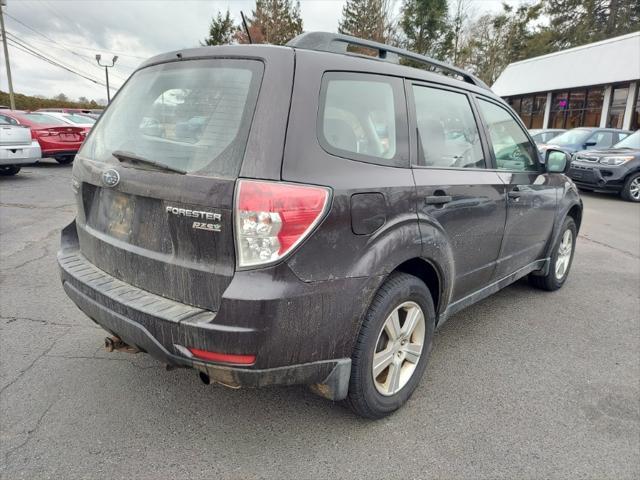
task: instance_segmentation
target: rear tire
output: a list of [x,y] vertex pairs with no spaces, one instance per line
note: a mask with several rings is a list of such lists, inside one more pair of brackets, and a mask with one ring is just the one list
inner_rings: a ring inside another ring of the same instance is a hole
[[550,262],[549,270],[547,274],[543,276],[530,274],[528,278],[531,285],[537,288],[549,291],[555,291],[562,287],[568,277],[575,250],[575,245],[577,234],[577,228],[574,219],[568,215],[564,221],[562,227],[561,232],[553,247]]
[[73,155],[66,155],[64,156],[59,156],[55,157],[55,160],[60,164],[64,164],[62,165],[68,164],[74,161],[75,156]]
[[640,202],[640,172],[630,175],[627,179],[621,192],[621,197],[625,200],[633,202]]
[[[416,277],[403,273],[395,273],[387,279],[376,294],[368,310],[360,330],[352,356],[352,365],[347,404],[355,413],[365,418],[378,419],[388,415],[402,406],[409,398],[417,386],[426,368],[431,349],[435,324],[435,311],[430,292],[422,281]],[[374,356],[377,363],[374,371]]]
[[11,176],[15,175],[21,170],[21,166],[16,166],[13,165],[9,166],[0,166],[0,176]]

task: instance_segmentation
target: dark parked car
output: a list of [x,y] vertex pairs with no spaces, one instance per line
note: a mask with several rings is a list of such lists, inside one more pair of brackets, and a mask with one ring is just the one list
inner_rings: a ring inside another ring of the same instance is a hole
[[581,189],[589,190],[598,189],[618,192],[626,200],[640,203],[640,131],[635,132],[609,149],[579,152],[575,154],[568,175]]
[[546,144],[554,138],[567,131],[563,129],[530,129],[529,132],[533,140],[538,144]]
[[[74,165],[72,179],[78,211],[76,220],[63,230],[59,262],[65,292],[89,317],[113,335],[105,340],[108,348],[147,352],[168,365],[198,369],[202,380],[232,387],[307,384],[324,397],[345,401],[360,415],[377,419],[397,409],[410,397],[426,368],[435,328],[457,312],[527,275],[534,286],[548,290],[560,289],[568,277],[583,209],[577,189],[563,173],[569,164],[566,152],[548,150],[544,167],[529,133],[511,109],[479,80],[462,70],[389,46],[333,34],[306,33],[284,47],[240,45],[190,49],[158,56],[143,64],[120,91],[87,138]],[[379,59],[347,53],[347,44],[378,52]],[[398,55],[446,75],[398,64]]]
[[569,130],[551,139],[550,143],[538,146],[542,153],[550,148],[555,149],[559,149],[572,154],[578,151],[585,150],[591,150],[609,148],[623,139],[632,133],[631,131],[616,129],[582,127]]

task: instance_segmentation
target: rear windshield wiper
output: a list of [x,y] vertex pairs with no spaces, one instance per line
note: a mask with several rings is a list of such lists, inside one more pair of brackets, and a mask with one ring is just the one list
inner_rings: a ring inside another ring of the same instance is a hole
[[184,170],[174,167],[152,160],[141,157],[129,152],[117,150],[117,151],[112,152],[112,155],[122,163],[141,164],[151,166],[156,168],[162,170],[170,171],[182,174],[188,173]]

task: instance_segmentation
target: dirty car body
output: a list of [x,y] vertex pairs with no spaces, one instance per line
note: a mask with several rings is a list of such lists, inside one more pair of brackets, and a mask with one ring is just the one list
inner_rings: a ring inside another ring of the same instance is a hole
[[[132,76],[96,124],[75,160],[72,179],[79,212],[74,222],[63,230],[59,262],[65,292],[90,318],[127,345],[150,354],[170,366],[196,368],[203,379],[233,387],[303,384],[313,385],[316,392],[335,401],[346,398],[353,387],[352,356],[373,301],[391,276],[401,273],[419,278],[434,302],[434,323],[441,324],[448,316],[528,274],[548,274],[549,260],[564,219],[573,214],[578,224],[582,205],[571,181],[561,173],[546,173],[533,142],[524,132],[532,157],[528,171],[519,169],[523,159],[510,148],[496,156],[479,105],[500,109],[526,131],[502,100],[482,86],[381,60],[293,47],[255,46],[224,46],[175,52],[150,59]],[[433,88],[461,95],[477,130],[472,142],[479,156],[462,167],[454,165],[469,157],[464,126],[454,125],[446,137],[457,153],[443,166],[420,165],[425,145],[416,126],[423,120],[417,108],[419,88]],[[355,92],[369,90],[372,95],[386,95],[364,123],[354,113],[372,103]],[[501,161],[519,168],[496,168]],[[353,111],[340,110],[345,102],[353,106]]]

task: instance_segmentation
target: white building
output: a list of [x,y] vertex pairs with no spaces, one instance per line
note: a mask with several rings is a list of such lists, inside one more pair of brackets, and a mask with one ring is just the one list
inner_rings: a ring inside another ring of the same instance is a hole
[[528,128],[571,128],[587,126],[633,129],[640,129],[640,31],[634,33],[509,64],[492,86],[493,91],[509,102]]

